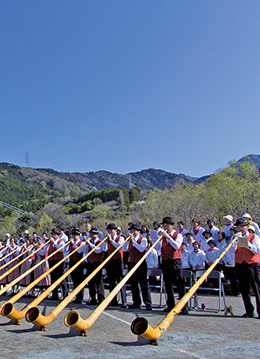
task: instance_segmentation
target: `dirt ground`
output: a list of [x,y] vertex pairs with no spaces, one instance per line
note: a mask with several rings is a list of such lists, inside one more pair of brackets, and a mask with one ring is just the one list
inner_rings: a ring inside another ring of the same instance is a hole
[[[165,315],[161,308],[155,307],[151,313],[144,310],[132,310],[120,308],[107,308],[88,331],[88,337],[81,337],[78,332],[65,326],[64,317],[72,309],[78,310],[82,318],[86,319],[94,309],[85,305],[73,304],[68,305],[55,320],[47,326],[47,332],[43,332],[23,319],[20,326],[15,325],[6,318],[0,315],[0,329],[1,357],[10,359],[15,358],[23,359],[76,358],[134,358],[138,359],[147,358],[199,358],[203,359],[208,358],[228,359],[233,358],[250,358],[255,359],[260,358],[260,320],[255,318],[248,319],[240,317],[244,310],[241,297],[227,296],[227,304],[232,306],[234,316],[225,316],[223,311],[217,313],[218,303],[218,297],[210,295],[199,295],[199,304],[204,303],[207,310],[203,311],[190,310],[189,316],[178,315],[169,328],[158,341],[158,346],[149,345],[147,341],[131,333],[130,326],[132,321],[139,316],[147,318],[150,325],[154,327],[159,324]],[[49,301],[43,301],[39,308],[42,313],[49,314],[59,302]],[[23,299],[15,304],[15,308],[20,310],[33,299]],[[158,294],[153,293],[153,303],[158,303]],[[8,301],[8,297],[2,296],[0,305]]]

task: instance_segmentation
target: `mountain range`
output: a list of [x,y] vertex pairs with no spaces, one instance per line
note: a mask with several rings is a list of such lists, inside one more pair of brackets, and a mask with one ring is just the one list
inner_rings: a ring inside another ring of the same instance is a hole
[[[176,174],[157,169],[146,169],[141,171],[129,173],[124,175],[101,170],[96,172],[75,172],[71,173],[63,172],[59,172],[52,169],[20,167],[9,163],[0,163],[0,201],[6,202],[11,204],[17,206],[30,201],[35,204],[34,210],[36,210],[49,201],[58,198],[64,200],[79,196],[91,191],[101,190],[115,188],[130,188],[136,186],[143,192],[148,190],[172,188],[181,182],[192,183],[201,183],[212,175],[197,178],[182,174]],[[248,160],[258,168],[260,167],[260,155],[248,155],[237,161],[239,163],[243,161]]]

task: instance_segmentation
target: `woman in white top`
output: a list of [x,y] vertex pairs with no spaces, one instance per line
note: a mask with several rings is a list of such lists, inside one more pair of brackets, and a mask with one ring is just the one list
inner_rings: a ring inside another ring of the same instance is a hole
[[193,270],[201,270],[205,269],[205,264],[204,266],[205,258],[205,252],[200,249],[200,244],[198,241],[194,241],[193,244],[194,249],[193,252],[190,253],[189,260],[190,265]]

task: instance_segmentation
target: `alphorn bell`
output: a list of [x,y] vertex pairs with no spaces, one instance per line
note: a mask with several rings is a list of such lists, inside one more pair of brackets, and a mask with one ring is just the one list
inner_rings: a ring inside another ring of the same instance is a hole
[[[46,325],[53,321],[62,310],[67,306],[77,293],[79,293],[85,286],[104,266],[113,256],[124,244],[128,239],[128,237],[124,242],[111,253],[93,272],[78,286],[55,308],[51,313],[46,316],[42,315],[37,307],[32,308],[28,310],[25,317],[27,321],[39,326],[44,330],[46,330]],[[100,243],[101,246],[101,244],[106,238]]]
[[147,319],[139,317],[134,320],[131,325],[131,331],[135,334],[143,338],[149,340],[153,344],[157,344],[157,339],[161,337],[162,333],[166,331],[173,321],[200,286],[227,252],[237,239],[236,236],[232,241],[216,260],[205,272],[201,277],[180,300],[177,304],[168,314],[157,327],[153,328],[149,325]]
[[135,265],[120,282],[94,311],[86,320],[82,319],[77,311],[71,311],[65,316],[64,321],[65,325],[73,328],[81,332],[81,335],[86,336],[86,330],[90,328],[106,308],[113,299],[126,283],[129,279],[143,262],[152,250],[162,238],[162,236],[160,236],[149,249]]

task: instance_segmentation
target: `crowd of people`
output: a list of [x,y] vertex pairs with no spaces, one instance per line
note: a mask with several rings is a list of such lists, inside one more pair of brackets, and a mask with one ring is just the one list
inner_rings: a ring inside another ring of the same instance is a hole
[[[17,292],[20,286],[26,286],[54,266],[56,268],[38,282],[36,288],[43,290],[62,276],[65,269],[75,267],[71,274],[74,289],[109,256],[111,257],[104,266],[105,272],[101,270],[88,282],[89,293],[88,304],[93,305],[100,304],[104,299],[104,275],[108,283],[110,292],[138,262],[138,267],[129,279],[133,303],[128,305],[125,286],[121,290],[121,304],[116,296],[112,299],[111,306],[121,306],[133,309],[141,308],[142,300],[147,310],[152,310],[152,300],[149,285],[149,271],[159,268],[162,272],[166,295],[166,306],[163,311],[168,312],[175,306],[174,287],[176,287],[180,299],[185,293],[185,279],[182,273],[183,268],[192,271],[204,270],[211,266],[232,241],[232,246],[218,263],[214,270],[223,271],[225,280],[230,282],[233,294],[237,296],[241,294],[245,308],[244,317],[251,317],[255,315],[250,296],[250,286],[255,294],[258,317],[260,318],[260,271],[259,267],[260,253],[260,230],[258,224],[252,220],[250,214],[246,213],[234,222],[232,215],[227,215],[223,217],[224,224],[222,229],[218,228],[212,218],[207,219],[207,228],[203,228],[197,218],[192,219],[192,228],[186,229],[184,221],[178,221],[176,228],[172,217],[164,217],[161,222],[153,222],[153,229],[149,230],[147,226],[136,223],[129,223],[127,233],[123,234],[121,228],[112,223],[106,223],[105,233],[101,232],[97,226],[86,224],[85,231],[81,232],[76,226],[67,235],[63,229],[53,229],[50,234],[44,233],[39,236],[35,231],[31,237],[27,229],[23,234],[15,235],[6,234],[4,239],[0,240],[0,285],[5,286],[37,263],[42,262],[36,269],[21,279],[19,283],[12,287],[10,294]],[[76,294],[75,303],[83,303],[83,289]],[[60,300],[58,286],[53,290],[51,299]],[[66,281],[62,281],[62,295],[66,296],[68,291]],[[182,310],[181,314],[188,314],[188,308],[187,303]],[[35,295],[35,290],[30,290],[27,295]],[[140,259],[150,250],[145,260]],[[58,265],[66,256],[68,258]]]

